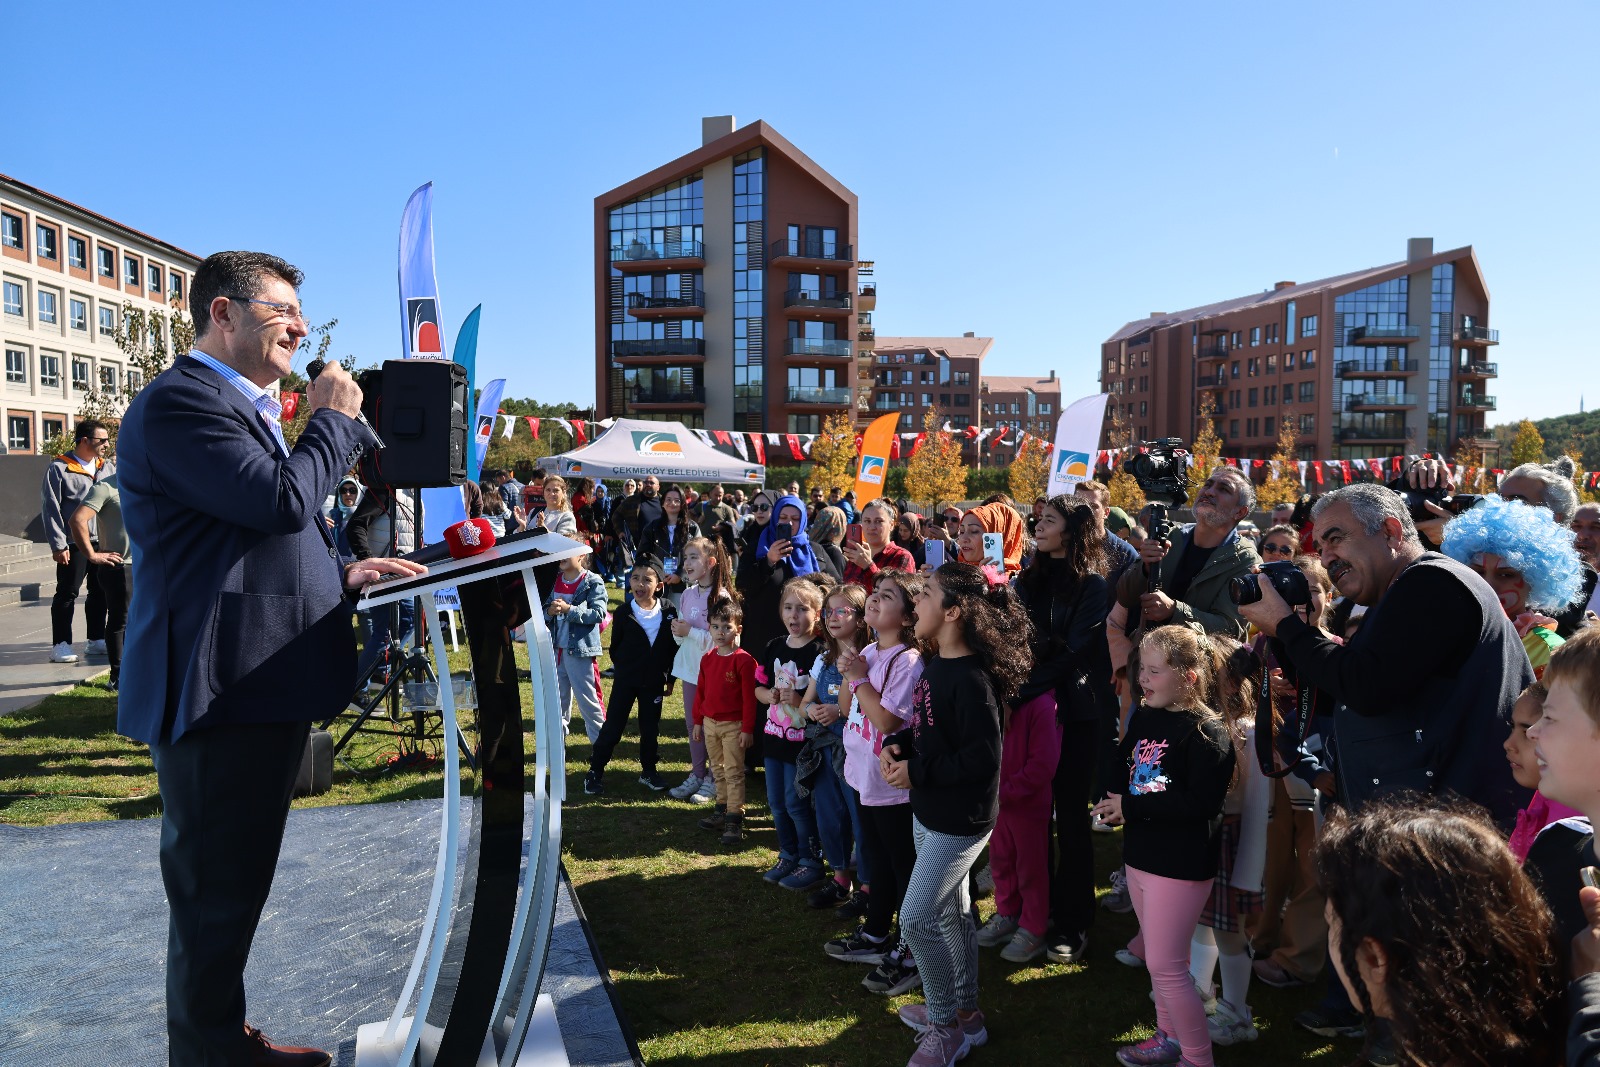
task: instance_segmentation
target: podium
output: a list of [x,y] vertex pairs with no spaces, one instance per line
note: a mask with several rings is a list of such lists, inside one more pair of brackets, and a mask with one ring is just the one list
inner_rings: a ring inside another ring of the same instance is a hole
[[[477,777],[467,805],[463,803],[456,703],[446,647],[435,626],[429,628],[444,738],[444,800],[438,857],[420,938],[401,995],[388,1019],[359,1026],[356,1044],[356,1067],[511,1067],[567,1063],[550,997],[539,995],[553,924],[560,863],[561,811],[565,785],[564,736],[552,639],[539,600],[534,569],[589,552],[587,544],[549,533],[507,539],[481,554],[432,566],[426,576],[373,582],[364,589],[359,608],[372,608],[419,596],[430,606],[436,589],[458,588],[477,692],[476,716],[461,736],[473,757]],[[535,707],[535,781],[527,784],[519,681],[510,631],[524,617]],[[532,793],[531,816],[524,824],[524,793]]]

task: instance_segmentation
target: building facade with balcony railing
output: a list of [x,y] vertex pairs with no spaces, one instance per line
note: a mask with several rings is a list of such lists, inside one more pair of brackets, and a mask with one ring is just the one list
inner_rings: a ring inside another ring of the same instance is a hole
[[1101,346],[1101,380],[1110,412],[1139,439],[1172,436],[1193,440],[1204,395],[1213,406],[1214,425],[1229,456],[1267,458],[1274,454],[1285,419],[1292,421],[1301,458],[1361,458],[1392,455],[1401,441],[1411,450],[1451,454],[1460,438],[1488,436],[1483,419],[1495,402],[1485,394],[1499,367],[1484,354],[1500,337],[1489,325],[1489,298],[1481,269],[1471,246],[1435,253],[1431,239],[1412,239],[1403,260],[1307,283],[1279,282],[1267,291],[1129,322]]
[[[861,373],[871,372],[862,394],[869,397],[866,414],[869,418],[892,412],[898,412],[897,432],[922,432],[925,414],[933,408],[957,430],[985,426],[981,401],[982,363],[992,347],[993,339],[969,333],[959,337],[893,337],[878,335],[871,360],[861,365]],[[963,456],[970,465],[980,460],[978,444],[963,440]]]
[[597,412],[612,416],[682,421],[692,426],[750,432],[816,432],[832,408],[851,413],[859,380],[858,315],[872,309],[860,296],[856,259],[858,204],[854,194],[763,121],[736,128],[731,116],[703,119],[700,147],[595,198],[596,374]]

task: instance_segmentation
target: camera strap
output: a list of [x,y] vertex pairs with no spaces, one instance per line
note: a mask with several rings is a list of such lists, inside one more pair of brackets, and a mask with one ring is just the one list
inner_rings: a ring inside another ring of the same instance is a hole
[[[1283,648],[1275,639],[1270,639],[1265,650],[1270,649],[1274,656],[1262,655],[1255,726],[1255,744],[1258,764],[1264,776],[1271,778],[1284,778],[1307,759],[1303,754],[1282,769],[1275,768],[1274,705],[1271,684],[1271,669],[1272,658],[1284,663]],[[1296,700],[1293,719],[1284,724],[1298,749],[1307,735],[1316,710],[1317,689],[1301,679],[1297,684]]]

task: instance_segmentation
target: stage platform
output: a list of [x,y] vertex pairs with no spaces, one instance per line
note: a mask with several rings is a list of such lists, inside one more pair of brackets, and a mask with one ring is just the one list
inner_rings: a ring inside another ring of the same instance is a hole
[[[0,1063],[9,1067],[160,1067],[165,1064],[164,973],[167,916],[158,863],[160,819],[25,828],[0,825]],[[325,1047],[340,1067],[353,1065],[357,1025],[386,1019],[398,995],[415,949],[434,871],[442,800],[296,810],[291,813],[274,888],[258,933],[246,977],[250,1021],[281,1042]],[[543,990],[552,996],[570,1064],[622,1067],[642,1062],[598,960],[583,914],[563,873]]]

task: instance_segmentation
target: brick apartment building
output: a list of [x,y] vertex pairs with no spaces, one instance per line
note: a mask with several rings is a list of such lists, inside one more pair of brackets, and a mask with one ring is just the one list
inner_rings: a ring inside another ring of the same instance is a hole
[[[980,397],[982,377],[981,366],[994,341],[969,332],[959,337],[877,337],[871,360],[874,376],[871,385],[870,418],[894,411],[900,412],[899,432],[920,432],[925,414],[929,407],[937,407],[952,426],[959,429],[984,426]],[[975,463],[978,453],[974,442],[964,444],[964,460]]]
[[1052,369],[1047,378],[984,375],[982,379],[980,397],[985,425],[998,433],[1002,428],[1010,429],[1003,443],[993,447],[985,443],[985,465],[1008,464],[1015,459],[1019,430],[1049,440],[1054,440],[1056,424],[1062,409],[1060,383]]
[[1434,253],[1432,238],[1410,239],[1405,260],[1306,283],[1282,281],[1264,292],[1170,313],[1160,312],[1125,325],[1102,344],[1101,381],[1113,410],[1139,441],[1172,435],[1191,442],[1197,431],[1202,395],[1214,400],[1216,430],[1230,456],[1265,458],[1274,453],[1282,419],[1293,419],[1301,459],[1359,458],[1428,451],[1450,455],[1461,444],[1494,451],[1484,420],[1496,401],[1487,391],[1498,370],[1488,351],[1498,343],[1498,331],[1489,328],[1489,296],[1472,246]]

